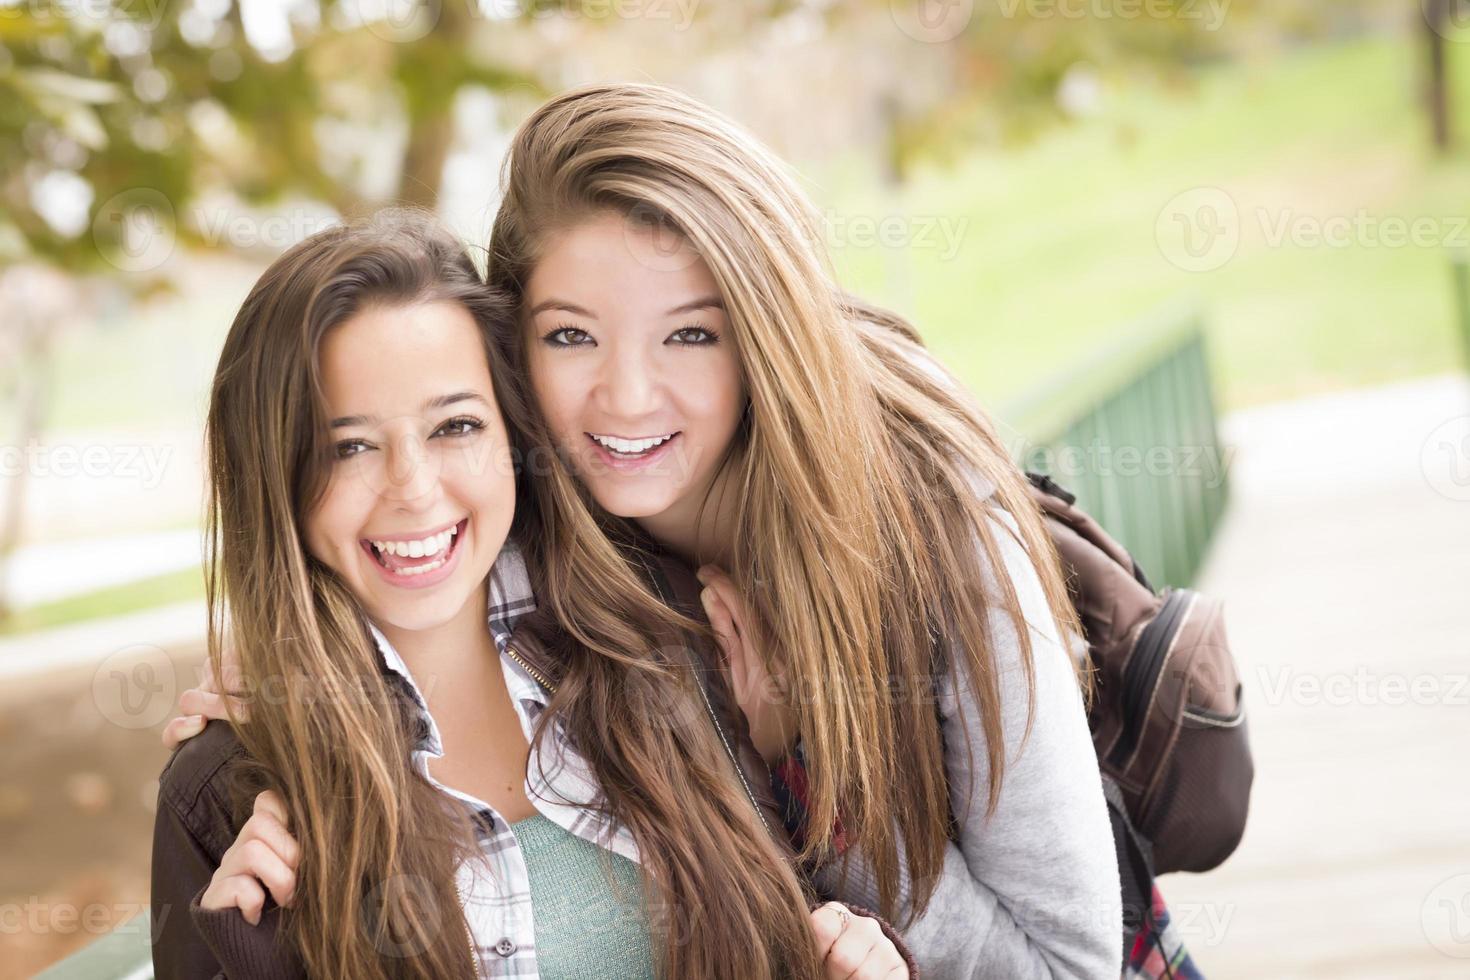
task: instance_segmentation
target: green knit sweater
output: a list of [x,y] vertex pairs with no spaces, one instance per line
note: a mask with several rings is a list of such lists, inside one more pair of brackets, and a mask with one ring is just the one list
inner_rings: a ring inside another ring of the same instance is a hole
[[527,865],[531,891],[538,972],[544,980],[597,980],[614,977],[630,980],[654,980],[653,952],[638,865],[569,832],[539,813],[511,824]]

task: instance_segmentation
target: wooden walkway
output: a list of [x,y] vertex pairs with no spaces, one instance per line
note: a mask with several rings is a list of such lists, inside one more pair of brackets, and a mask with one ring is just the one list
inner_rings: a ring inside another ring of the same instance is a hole
[[1240,412],[1225,421],[1224,441],[1234,447],[1232,504],[1199,584],[1225,599],[1232,644],[1241,662],[1257,773],[1249,825],[1240,849],[1223,867],[1205,875],[1172,875],[1160,882],[1198,964],[1209,978],[1470,978],[1470,383],[1451,376]]

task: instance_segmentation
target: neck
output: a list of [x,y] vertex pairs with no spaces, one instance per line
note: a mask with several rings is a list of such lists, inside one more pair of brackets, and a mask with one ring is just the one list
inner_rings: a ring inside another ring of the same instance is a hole
[[656,515],[637,519],[637,523],[662,546],[693,566],[713,564],[729,570],[734,554],[737,497],[734,488],[736,463],[733,459],[720,468],[708,486],[700,490],[687,493],[666,510]]
[[464,678],[471,669],[498,662],[498,651],[487,624],[488,580],[483,582],[471,593],[462,609],[449,620],[432,628],[420,630],[406,630],[387,625],[380,625],[380,629],[408,667],[416,683],[428,698],[437,678],[452,682],[457,678]]

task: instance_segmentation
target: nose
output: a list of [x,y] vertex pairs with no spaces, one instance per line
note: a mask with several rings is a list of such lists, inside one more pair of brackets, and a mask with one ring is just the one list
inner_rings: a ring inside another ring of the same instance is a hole
[[624,344],[610,357],[605,360],[598,381],[598,394],[602,410],[614,418],[633,420],[653,413],[659,406],[662,381],[657,366],[649,355],[636,344]]
[[397,434],[390,440],[386,453],[387,470],[383,478],[382,496],[401,510],[410,511],[427,510],[436,504],[440,486],[438,457],[430,451],[424,440],[415,432]]

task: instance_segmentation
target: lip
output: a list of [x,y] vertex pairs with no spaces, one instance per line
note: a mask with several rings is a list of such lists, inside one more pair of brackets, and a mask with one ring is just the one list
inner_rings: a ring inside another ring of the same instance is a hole
[[451,540],[449,554],[443,565],[433,571],[418,575],[406,576],[395,573],[381,565],[374,554],[371,540],[385,541],[416,540],[439,532],[432,531],[422,535],[383,537],[370,539],[362,538],[359,543],[365,554],[367,560],[386,583],[397,588],[411,590],[420,590],[436,586],[450,577],[458,567],[463,544],[468,534],[469,517],[455,523],[443,526],[440,531],[458,526],[459,530]]
[[599,437],[606,438],[621,439],[627,441],[638,441],[644,439],[649,439],[670,437],[678,435],[682,430],[671,430],[673,431],[655,433],[641,436],[625,436],[620,434],[600,432],[601,433],[585,433],[591,438]]
[[455,527],[464,522],[468,518],[462,518],[438,527],[425,531],[394,535],[363,535],[360,540],[365,541],[411,541],[425,539]]
[[626,473],[638,472],[649,468],[666,455],[671,447],[678,443],[683,430],[676,430],[669,439],[647,454],[634,459],[626,459],[615,456],[604,446],[592,437],[592,433],[585,433],[595,456],[607,468]]

